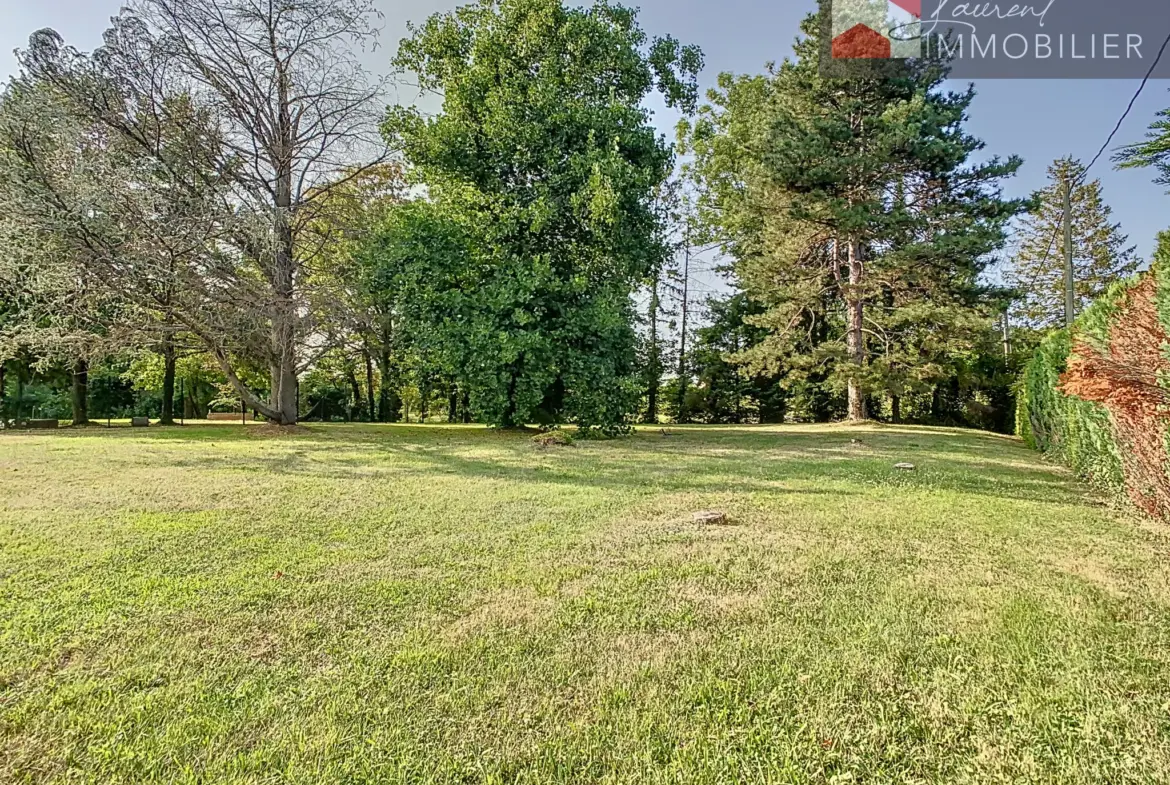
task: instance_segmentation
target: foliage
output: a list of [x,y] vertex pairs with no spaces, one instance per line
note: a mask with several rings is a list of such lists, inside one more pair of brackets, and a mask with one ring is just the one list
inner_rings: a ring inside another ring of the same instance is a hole
[[[632,10],[602,2],[587,8],[568,8],[559,0],[510,0],[480,3],[431,17],[401,44],[394,64],[417,77],[421,88],[443,93],[443,112],[431,119],[404,107],[391,110],[383,131],[416,170],[436,205],[404,215],[425,225],[410,234],[438,232],[467,248],[467,256],[407,254],[412,262],[402,272],[424,308],[442,301],[442,310],[428,312],[422,322],[439,326],[422,339],[434,346],[440,365],[456,368],[482,418],[499,425],[567,421],[612,433],[627,429],[640,397],[630,294],[663,255],[651,200],[671,169],[671,152],[655,132],[642,101],[657,89],[669,105],[687,109],[694,104],[700,54],[668,38],[648,42]],[[451,357],[470,354],[470,362],[452,362]]]
[[1007,279],[1022,299],[1017,311],[1029,324],[1046,327],[1064,326],[1065,285],[1064,281],[1065,251],[1063,224],[1063,191],[1065,182],[1075,183],[1070,196],[1072,224],[1075,308],[1078,312],[1103,294],[1109,285],[1134,273],[1138,265],[1133,246],[1127,246],[1127,237],[1121,233],[1119,223],[1111,222],[1111,208],[1103,201],[1100,179],[1084,182],[1085,168],[1079,161],[1064,157],[1050,165],[1047,172],[1051,183],[1034,196],[1035,204],[1019,231],[1019,247],[1007,272]]
[[1158,112],[1158,118],[1149,126],[1145,141],[1124,146],[1112,159],[1119,163],[1119,168],[1154,168],[1158,173],[1155,177],[1155,183],[1167,186],[1170,193],[1170,108]]
[[1102,405],[1064,394],[1060,388],[1060,379],[1066,370],[1070,349],[1069,333],[1065,330],[1059,330],[1052,333],[1037,349],[1022,378],[1018,398],[1017,430],[1028,444],[1066,464],[1079,474],[1113,495],[1119,495],[1125,487],[1119,452],[1113,437],[1108,413]]
[[803,24],[795,58],[754,77],[723,74],[696,122],[680,130],[696,158],[693,171],[704,192],[699,205],[711,232],[733,259],[739,284],[764,310],[750,321],[766,330],[766,337],[736,358],[750,370],[788,376],[792,385],[814,381],[831,394],[848,391],[850,418],[865,417],[865,398],[882,391],[894,399],[944,381],[955,363],[965,360],[990,329],[999,296],[979,280],[992,254],[1005,243],[1005,225],[1026,203],[1001,198],[1000,181],[1016,173],[1019,159],[975,161],[983,144],[963,129],[974,91],[945,92],[946,63],[931,60],[909,61],[883,78],[829,78],[819,67],[828,9],[826,4]]
[[[69,368],[61,363],[43,366],[42,370],[31,374],[11,361],[4,378],[2,408],[7,416],[14,416],[19,408],[22,418],[42,417],[68,420],[72,418],[71,392],[72,374]],[[129,363],[125,357],[113,356],[92,363],[88,370],[89,417],[96,420],[142,416],[157,418],[161,404],[157,389],[139,389],[127,379]],[[22,374],[26,377],[18,383],[17,374]]]
[[775,375],[764,373],[750,374],[731,360],[745,350],[757,344],[763,339],[765,330],[749,322],[749,318],[762,312],[762,308],[741,292],[724,299],[708,299],[708,324],[696,330],[695,341],[690,356],[690,363],[696,379],[696,386],[687,399],[687,418],[707,423],[784,422],[791,392]]
[[1018,431],[1032,445],[1057,457],[1076,471],[1119,497],[1124,493],[1140,508],[1158,517],[1170,516],[1170,445],[1167,441],[1170,399],[1170,330],[1158,311],[1165,300],[1165,277],[1158,259],[1150,271],[1132,279],[1115,283],[1075,321],[1071,337],[1065,330],[1053,334],[1039,347],[1022,380]]
[[555,429],[536,434],[532,438],[532,442],[539,447],[571,446],[573,442],[572,436],[563,430]]

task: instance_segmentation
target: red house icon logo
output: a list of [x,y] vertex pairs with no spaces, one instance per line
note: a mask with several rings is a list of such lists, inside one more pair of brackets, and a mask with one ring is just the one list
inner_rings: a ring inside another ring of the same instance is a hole
[[921,17],[921,0],[888,0],[886,27],[887,32],[882,32],[864,23],[842,24],[846,29],[839,29],[837,24],[845,19],[834,15],[834,36],[831,43],[831,55],[833,59],[883,59],[912,56],[921,52],[917,39],[918,24]]
[[880,58],[886,59],[891,57],[891,46],[890,39],[864,24],[858,23],[845,32],[833,38],[831,47],[833,59]]

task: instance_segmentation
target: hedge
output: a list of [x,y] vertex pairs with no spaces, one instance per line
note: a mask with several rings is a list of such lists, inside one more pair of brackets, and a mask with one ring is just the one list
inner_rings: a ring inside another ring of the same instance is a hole
[[1150,271],[1114,285],[1073,323],[1071,335],[1066,329],[1054,332],[1043,341],[1026,368],[1017,392],[1017,433],[1030,445],[1063,463],[1109,495],[1118,498],[1126,497],[1141,509],[1162,518],[1170,514],[1170,373],[1170,264],[1157,263]]
[[1060,330],[1050,335],[1038,348],[1026,368],[1017,398],[1017,433],[1032,447],[1070,467],[1078,474],[1112,496],[1123,495],[1125,485],[1119,450],[1114,440],[1109,413],[1103,405],[1064,394],[1059,388],[1060,378],[1066,372],[1070,346],[1068,330]]

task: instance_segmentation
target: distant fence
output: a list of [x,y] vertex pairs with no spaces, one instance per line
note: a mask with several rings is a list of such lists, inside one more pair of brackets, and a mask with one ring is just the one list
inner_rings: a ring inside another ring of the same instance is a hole
[[1170,265],[1162,264],[1133,279],[1116,285],[1075,321],[1071,333],[1063,330],[1049,336],[1037,350],[1025,373],[1018,398],[1017,431],[1033,446],[1064,462],[1082,476],[1115,495],[1123,496],[1149,515],[1170,520],[1170,278]]

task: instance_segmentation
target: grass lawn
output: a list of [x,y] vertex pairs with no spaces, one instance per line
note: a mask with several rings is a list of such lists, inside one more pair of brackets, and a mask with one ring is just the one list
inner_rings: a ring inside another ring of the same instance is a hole
[[[668,439],[652,428],[630,439],[539,450],[526,435],[459,426],[315,426],[296,436],[271,436],[265,428],[221,425],[0,435],[0,782],[189,783],[1141,783],[1170,782],[1170,540],[1166,531],[1105,508],[1074,480],[1007,437],[945,429],[825,426],[680,428]],[[710,507],[730,512],[731,526],[699,526],[689,514]]]

